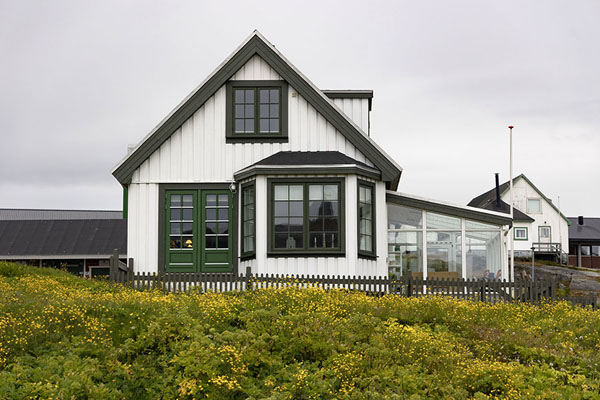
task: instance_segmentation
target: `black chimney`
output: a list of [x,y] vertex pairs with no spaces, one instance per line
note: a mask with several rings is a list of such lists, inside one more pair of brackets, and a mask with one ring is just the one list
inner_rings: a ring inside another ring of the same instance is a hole
[[584,217],[582,216],[578,216],[578,225],[584,225]]
[[499,182],[499,173],[495,173],[496,192],[496,204],[498,209],[500,209],[501,205],[500,195]]

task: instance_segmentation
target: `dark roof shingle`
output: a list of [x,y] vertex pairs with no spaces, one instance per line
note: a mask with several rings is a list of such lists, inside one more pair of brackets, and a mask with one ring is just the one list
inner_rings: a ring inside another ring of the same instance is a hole
[[600,218],[596,218],[584,217],[584,224],[579,226],[577,217],[569,217],[570,224],[569,229],[569,241],[596,241],[600,242]]

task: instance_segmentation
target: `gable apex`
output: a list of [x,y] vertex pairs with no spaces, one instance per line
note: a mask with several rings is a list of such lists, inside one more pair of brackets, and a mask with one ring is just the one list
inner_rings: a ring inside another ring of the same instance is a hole
[[119,163],[111,172],[121,184],[130,184],[133,173],[155,151],[197,110],[244,65],[256,54],[261,58],[303,97],[342,135],[368,158],[382,173],[382,178],[390,189],[396,189],[403,169],[392,159],[323,93],[294,66],[271,44],[259,32],[255,30],[232,54],[168,115],[127,155]]

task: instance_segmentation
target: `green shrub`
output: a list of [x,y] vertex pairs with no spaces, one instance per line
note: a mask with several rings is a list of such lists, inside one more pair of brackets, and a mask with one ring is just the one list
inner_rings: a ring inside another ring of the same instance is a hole
[[325,291],[314,288],[261,289],[246,293],[164,295],[158,291],[140,292],[102,282],[88,281],[60,271],[0,263],[0,398],[89,398],[116,399],[191,398],[234,399],[258,398],[283,399],[346,399],[495,398],[586,399],[599,398],[600,384],[600,317],[598,312],[573,307],[564,302],[540,305],[475,303],[440,297],[404,298],[397,296],[372,297],[346,291]]

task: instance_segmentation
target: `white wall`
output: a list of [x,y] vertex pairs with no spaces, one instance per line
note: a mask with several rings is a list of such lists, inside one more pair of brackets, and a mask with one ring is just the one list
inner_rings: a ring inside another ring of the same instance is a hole
[[337,107],[339,108],[361,128],[364,133],[369,134],[369,99],[365,98],[336,98],[332,100]]
[[[288,97],[289,143],[249,143],[227,144],[225,138],[225,86],[223,86],[156,151],[134,172],[129,188],[128,243],[128,256],[134,258],[136,271],[156,272],[158,268],[158,183],[223,182],[232,181],[235,172],[279,151],[339,151],[369,165],[374,165],[342,135],[302,97],[289,86]],[[256,183],[257,197],[257,260],[239,263],[238,269],[243,272],[248,264],[257,273],[285,272],[304,274],[340,274],[387,275],[386,257],[387,253],[387,220],[384,182],[377,183],[377,231],[379,257],[378,261],[356,260],[356,176],[348,176],[346,182],[346,258],[266,258],[266,177],[258,178]],[[254,80],[265,80],[280,79],[279,75],[256,55],[234,75],[233,79]],[[356,108],[357,116],[364,112],[360,106]],[[356,109],[352,102],[351,112]],[[365,121],[360,119],[360,125]]]
[[[568,253],[568,224],[552,206],[524,179],[521,178],[514,181],[513,185],[514,195],[514,206],[536,220],[530,223],[522,223],[516,222],[515,226],[528,228],[528,241],[514,240],[515,251],[530,251],[533,242],[539,242],[538,229],[539,226],[551,226],[551,242],[557,243],[560,242],[564,251]],[[527,213],[527,199],[541,199],[541,214],[531,214]],[[502,196],[502,200],[510,204],[510,190],[507,190]]]

